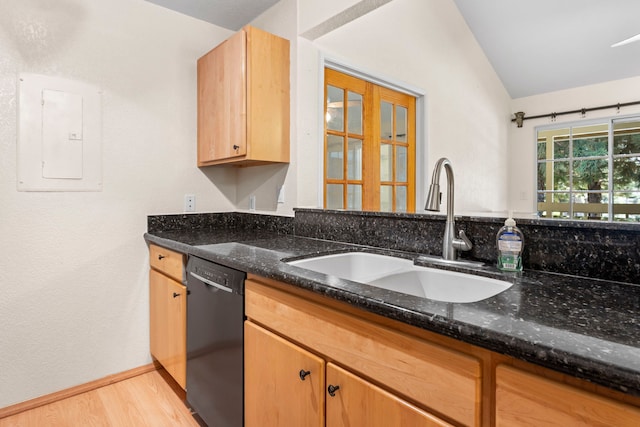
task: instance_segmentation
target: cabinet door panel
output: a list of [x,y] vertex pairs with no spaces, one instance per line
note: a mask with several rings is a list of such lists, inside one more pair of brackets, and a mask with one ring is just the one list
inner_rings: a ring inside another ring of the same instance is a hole
[[[288,427],[293,426],[324,427],[324,360],[270,332],[252,323],[247,321],[245,327],[245,427]],[[302,381],[300,374],[301,370],[307,373]]]
[[225,159],[246,154],[246,35],[245,31],[240,31],[198,60],[198,163]]
[[628,427],[640,425],[640,409],[618,402],[560,383],[503,365],[499,365],[496,369],[496,426],[514,427],[523,426],[573,426]]
[[326,409],[327,425],[332,427],[347,426],[386,427],[391,426],[414,426],[437,427],[450,426],[452,425],[414,406],[392,394],[333,364],[327,363],[327,385],[340,386],[333,397],[327,394],[326,401]]
[[173,377],[183,389],[186,383],[186,287],[164,275],[154,270],[150,270],[150,347],[151,353]]
[[247,139],[248,143],[247,154],[253,159],[280,162],[289,162],[290,114],[289,104],[290,100],[289,86],[290,87],[289,42],[269,33],[253,27],[247,27]]

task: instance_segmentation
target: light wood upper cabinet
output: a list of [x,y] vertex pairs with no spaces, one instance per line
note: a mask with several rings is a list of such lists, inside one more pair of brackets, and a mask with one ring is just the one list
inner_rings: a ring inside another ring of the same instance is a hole
[[199,59],[197,64],[198,76],[198,167],[220,164],[232,164],[240,166],[248,166],[269,163],[289,163],[290,127],[290,76],[289,41],[251,26],[247,26]]
[[183,389],[186,385],[186,303],[187,289],[183,284],[175,279],[182,277],[184,269],[184,255],[151,244],[150,249],[150,263],[152,267],[149,273],[150,341],[150,350],[152,355],[176,381]]

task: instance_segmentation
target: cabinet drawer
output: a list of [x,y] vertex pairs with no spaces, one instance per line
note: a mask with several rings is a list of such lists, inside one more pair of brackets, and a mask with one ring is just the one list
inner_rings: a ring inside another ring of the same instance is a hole
[[507,426],[511,427],[524,426],[607,426],[628,427],[640,425],[640,409],[623,403],[614,401],[610,399],[551,380],[504,365],[499,365],[496,369],[496,426]]
[[178,252],[155,245],[150,244],[149,248],[150,258],[150,266],[155,269],[171,277],[180,282],[184,282],[184,255]]
[[431,410],[465,425],[475,426],[480,424],[481,378],[481,367],[478,359],[396,331],[337,310],[303,299],[252,280],[246,280],[245,308],[247,317],[311,349],[324,357],[350,369],[410,399]]

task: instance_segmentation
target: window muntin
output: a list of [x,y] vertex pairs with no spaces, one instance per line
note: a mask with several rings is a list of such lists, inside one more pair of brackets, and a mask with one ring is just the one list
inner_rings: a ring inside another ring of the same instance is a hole
[[325,138],[324,207],[334,209],[367,210],[397,212],[415,212],[415,119],[416,97],[389,89],[350,75],[326,68],[325,73]]
[[623,119],[613,119],[589,125],[579,125],[560,128],[539,128],[537,135],[537,205],[539,216],[549,218],[587,220],[640,222],[640,117]]

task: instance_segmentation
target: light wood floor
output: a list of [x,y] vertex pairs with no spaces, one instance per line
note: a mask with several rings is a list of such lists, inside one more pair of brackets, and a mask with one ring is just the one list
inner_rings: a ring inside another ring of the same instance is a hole
[[198,423],[192,418],[188,409],[183,403],[184,393],[181,389],[174,389],[171,378],[165,380],[166,372],[160,370],[150,372],[119,382],[1,419],[0,427],[80,427],[97,426],[120,427],[174,427],[189,426],[198,427]]

